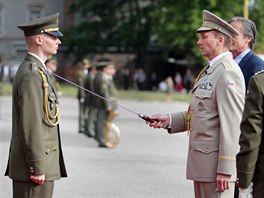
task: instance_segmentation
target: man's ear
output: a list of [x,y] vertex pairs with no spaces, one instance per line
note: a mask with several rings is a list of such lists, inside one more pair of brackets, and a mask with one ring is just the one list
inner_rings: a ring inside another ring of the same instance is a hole
[[38,45],[42,45],[42,43],[43,39],[41,35],[36,35],[34,39],[35,39],[35,41]]
[[219,42],[222,43],[226,40],[225,39],[224,36],[219,36],[218,39]]

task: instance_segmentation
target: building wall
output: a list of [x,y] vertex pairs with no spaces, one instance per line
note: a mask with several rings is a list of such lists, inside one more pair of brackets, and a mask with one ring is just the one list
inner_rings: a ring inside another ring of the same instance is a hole
[[66,0],[0,0],[0,21],[1,19],[0,26],[0,55],[4,62],[10,61],[12,59],[19,59],[23,58],[26,52],[26,47],[25,45],[23,32],[17,28],[17,24],[18,25],[27,21],[31,18],[40,14],[40,16],[44,16],[52,14],[58,12],[60,13],[60,26],[63,26],[64,10],[64,4]]

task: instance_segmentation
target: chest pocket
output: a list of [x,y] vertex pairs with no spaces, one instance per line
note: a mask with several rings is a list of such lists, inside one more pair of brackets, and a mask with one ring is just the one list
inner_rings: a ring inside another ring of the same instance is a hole
[[195,111],[196,112],[196,116],[201,117],[207,117],[206,115],[209,110],[213,110],[212,109],[215,104],[213,103],[212,96],[213,91],[211,90],[209,90],[197,88],[195,92],[194,91],[195,99],[193,103],[192,107]]
[[195,96],[201,99],[207,99],[212,97],[212,90],[208,90],[199,88],[197,88],[194,94],[195,94]]

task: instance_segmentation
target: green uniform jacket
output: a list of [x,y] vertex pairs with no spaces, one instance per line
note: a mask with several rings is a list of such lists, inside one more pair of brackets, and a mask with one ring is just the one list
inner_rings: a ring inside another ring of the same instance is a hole
[[[114,103],[116,103],[116,99],[117,91],[114,84],[114,81],[107,76],[107,75],[100,71],[98,71],[95,77],[94,82],[94,87],[95,93],[96,93],[101,96],[106,98]],[[98,97],[95,102],[95,106],[99,109],[107,109],[116,110],[117,108],[117,106],[116,105],[109,102]]]
[[237,155],[237,173],[239,178],[238,183],[239,187],[243,188],[247,188],[252,181],[253,183],[253,198],[264,198],[264,138],[263,134],[264,118],[264,70],[255,75],[250,79],[248,89],[249,93],[247,95],[243,117],[240,128],[241,128],[241,133],[239,141],[240,147],[240,151]]
[[43,83],[39,70],[43,71],[48,83],[48,101],[52,114],[55,110],[55,104],[58,103],[58,99],[50,78],[43,64],[35,57],[29,54],[21,64],[17,72],[13,82],[12,121],[12,133],[8,163],[5,175],[8,175],[11,179],[21,181],[30,181],[30,175],[45,174],[46,176],[46,181],[52,181],[67,176],[62,153],[61,146],[59,129],[59,125],[53,126],[48,126],[44,121],[44,108],[42,83]]

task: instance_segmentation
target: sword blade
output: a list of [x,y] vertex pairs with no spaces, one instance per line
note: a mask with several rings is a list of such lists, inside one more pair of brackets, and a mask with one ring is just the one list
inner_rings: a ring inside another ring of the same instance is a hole
[[117,102],[112,101],[98,94],[96,94],[96,93],[81,86],[67,79],[62,77],[59,75],[52,72],[48,72],[50,73],[56,77],[69,83],[70,84],[75,86],[85,91],[102,99],[114,105],[116,105],[121,108],[126,110],[129,111],[129,112],[137,115],[141,118],[141,115],[143,114],[140,114],[134,111],[123,106],[119,104],[117,104]]

